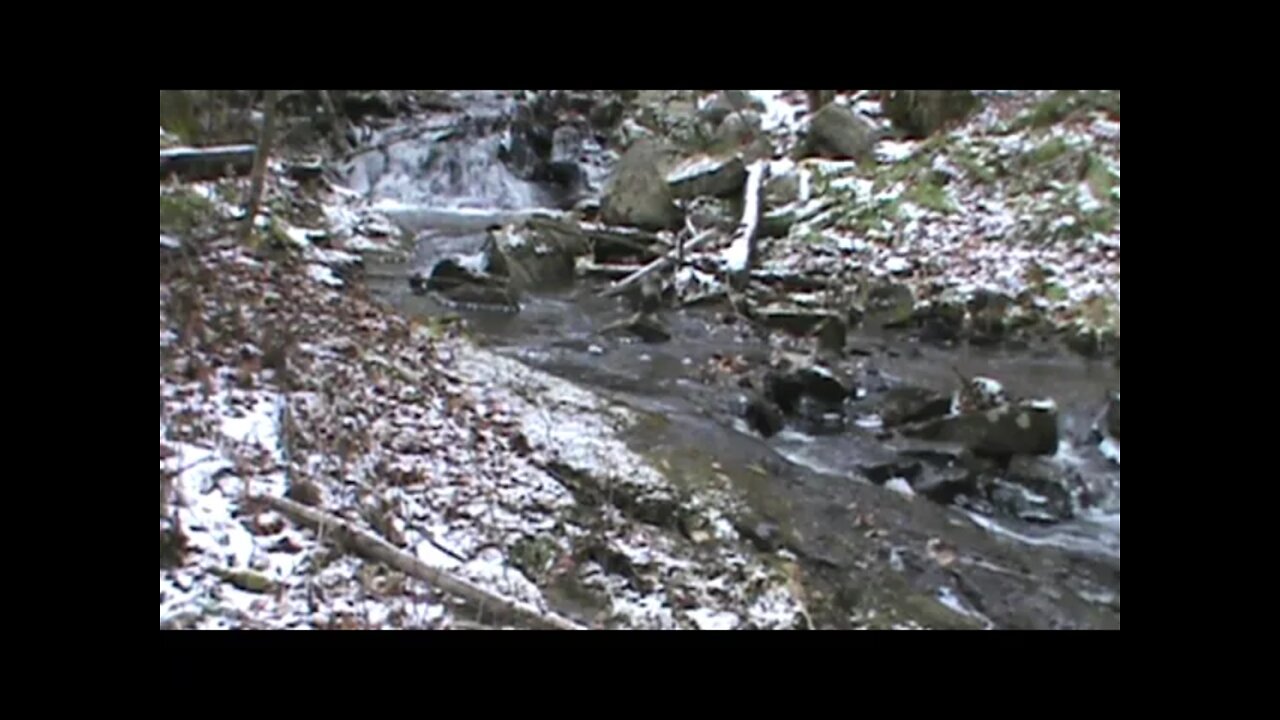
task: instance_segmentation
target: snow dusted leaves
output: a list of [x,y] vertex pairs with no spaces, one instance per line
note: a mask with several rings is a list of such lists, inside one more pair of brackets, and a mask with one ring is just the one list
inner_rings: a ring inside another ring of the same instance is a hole
[[[361,558],[339,554],[316,534],[255,506],[247,493],[281,496],[307,484],[318,488],[318,505],[434,565],[447,569],[505,597],[548,608],[539,580],[552,567],[570,567],[578,582],[605,594],[608,614],[585,621],[628,627],[699,627],[706,619],[750,627],[789,626],[800,606],[741,548],[733,528],[715,508],[692,502],[686,512],[701,513],[708,529],[699,545],[649,529],[609,504],[597,509],[604,526],[581,527],[574,492],[556,468],[567,469],[630,498],[674,506],[680,500],[662,473],[628,449],[619,436],[637,417],[576,386],[405,322],[345,293],[330,292],[322,275],[280,273],[230,247],[207,253],[205,282],[222,283],[221,302],[235,302],[247,328],[286,327],[294,339],[280,358],[270,337],[232,338],[220,327],[198,352],[179,331],[171,286],[161,285],[162,395],[162,470],[174,476],[173,516],[189,544],[182,561],[161,570],[161,623],[173,627],[449,627],[461,610],[419,582]],[[630,561],[635,575],[570,559],[585,541]],[[716,592],[713,567],[765,577],[758,591]],[[203,367],[204,381],[182,378],[183,367]],[[531,545],[543,548],[535,562],[514,549]],[[212,301],[199,308],[206,317],[226,312]],[[289,392],[280,391],[281,370],[288,368]],[[695,552],[717,557],[711,563],[694,562]]]

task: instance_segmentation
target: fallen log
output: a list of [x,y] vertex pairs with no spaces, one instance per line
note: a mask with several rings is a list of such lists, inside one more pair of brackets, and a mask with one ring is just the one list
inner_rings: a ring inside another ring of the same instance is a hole
[[718,236],[718,232],[714,230],[708,230],[683,244],[682,248],[673,249],[622,280],[599,293],[601,297],[611,297],[622,293],[628,288],[652,274],[659,272],[672,264],[682,252],[687,253],[693,251],[713,238]]
[[326,538],[337,540],[348,548],[372,560],[378,561],[407,574],[430,583],[441,591],[461,597],[522,619],[534,627],[541,629],[579,630],[585,627],[557,615],[543,612],[529,604],[507,598],[480,587],[468,580],[427,564],[413,556],[400,550],[387,541],[338,517],[285,498],[264,495],[254,498],[301,524],[317,529],[324,527]]
[[248,175],[252,170],[256,152],[256,145],[252,144],[216,146],[202,148],[178,147],[160,150],[160,178],[164,179],[172,175],[188,181],[216,180],[230,175],[239,176]]
[[768,164],[763,161],[757,161],[750,166],[745,190],[744,209],[742,220],[731,244],[722,254],[732,283],[738,286],[745,285],[757,253],[756,247],[763,207],[761,197],[764,180],[767,174]]

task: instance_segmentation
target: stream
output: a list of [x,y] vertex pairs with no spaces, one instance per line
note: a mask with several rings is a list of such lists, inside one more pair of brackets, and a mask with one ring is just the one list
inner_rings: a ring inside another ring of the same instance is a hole
[[[597,197],[607,176],[609,156],[597,143],[589,143],[580,180],[571,185],[524,178],[510,168],[511,133],[505,121],[517,108],[509,94],[469,93],[464,120],[430,119],[410,138],[353,159],[342,180],[376,207],[395,208],[401,225],[417,233],[409,262],[366,262],[366,281],[371,290],[411,317],[462,316],[471,335],[487,348],[594,390],[662,420],[637,427],[632,441],[649,456],[692,478],[707,464],[733,479],[751,504],[753,523],[746,534],[767,544],[773,535],[815,569],[816,585],[835,596],[850,593],[848,576],[860,572],[891,588],[894,568],[919,587],[940,587],[938,602],[980,626],[1049,627],[1119,627],[1120,471],[1101,454],[1090,429],[1110,389],[1119,388],[1119,368],[1051,347],[1016,351],[965,346],[947,348],[916,342],[904,335],[863,326],[849,331],[848,345],[863,351],[840,359],[839,366],[890,384],[905,383],[949,394],[956,385],[955,373],[996,377],[1014,395],[1053,398],[1059,407],[1060,445],[1053,461],[1081,485],[1070,519],[1054,522],[1025,520],[979,507],[948,506],[867,482],[861,468],[886,450],[875,432],[852,425],[839,432],[807,433],[790,426],[764,439],[741,418],[746,396],[729,386],[706,381],[706,369],[719,358],[740,356],[749,362],[766,363],[772,346],[755,331],[725,321],[723,308],[665,309],[660,313],[673,338],[658,344],[601,334],[600,330],[632,312],[618,299],[598,297],[603,281],[579,280],[571,290],[523,297],[519,313],[455,308],[410,291],[409,277],[447,256],[477,253],[485,239],[484,226],[532,211],[560,212],[582,198]],[[946,570],[927,564],[923,548],[941,546],[958,548],[959,560]],[[867,540],[855,521],[869,510],[889,533],[888,540]],[[882,553],[884,568],[865,568],[865,557]],[[1052,576],[1059,585],[1048,589],[1037,579]]]

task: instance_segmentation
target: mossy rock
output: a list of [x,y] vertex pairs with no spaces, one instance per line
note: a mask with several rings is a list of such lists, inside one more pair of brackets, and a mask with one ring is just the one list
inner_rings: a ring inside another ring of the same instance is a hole
[[970,91],[931,91],[893,90],[884,104],[884,110],[894,126],[910,137],[928,137],[952,122],[964,119],[980,105],[978,98]]

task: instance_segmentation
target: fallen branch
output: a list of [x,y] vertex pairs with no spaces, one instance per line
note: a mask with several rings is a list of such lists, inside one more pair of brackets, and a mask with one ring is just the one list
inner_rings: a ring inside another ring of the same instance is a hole
[[679,254],[691,252],[719,234],[714,230],[709,230],[683,244],[680,248],[674,249],[601,292],[601,297],[610,297],[620,294],[628,288],[650,275],[661,271],[673,263]]
[[622,264],[583,262],[579,264],[579,271],[585,275],[593,275],[604,276],[615,280],[624,278],[637,270],[639,266],[632,264]]
[[585,627],[559,616],[542,612],[529,604],[507,598],[480,587],[470,581],[429,565],[397,548],[389,542],[338,517],[284,498],[259,495],[256,499],[299,523],[317,529],[324,528],[331,538],[362,555],[432,584],[440,590],[511,614],[540,629],[580,630]]

